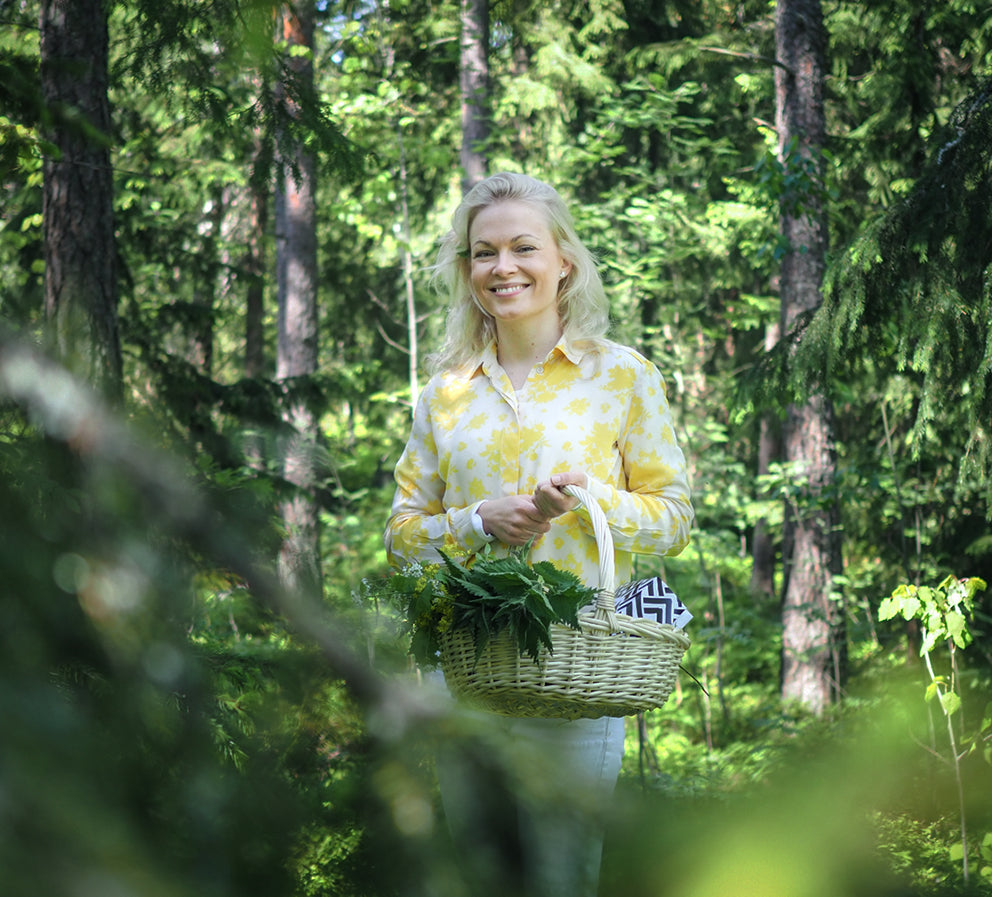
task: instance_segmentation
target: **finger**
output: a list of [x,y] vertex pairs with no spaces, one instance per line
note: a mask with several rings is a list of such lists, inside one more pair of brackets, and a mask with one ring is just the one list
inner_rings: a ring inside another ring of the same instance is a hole
[[552,475],[550,482],[554,486],[560,490],[564,485],[574,485],[583,488],[588,488],[588,480],[586,474],[580,471],[569,471]]

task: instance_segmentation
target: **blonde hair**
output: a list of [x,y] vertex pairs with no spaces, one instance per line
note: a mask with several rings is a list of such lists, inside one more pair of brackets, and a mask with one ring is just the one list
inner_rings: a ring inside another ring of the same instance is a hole
[[604,339],[609,326],[608,301],[592,255],[579,238],[568,208],[556,190],[547,183],[522,174],[504,172],[486,178],[468,192],[452,216],[452,227],[441,241],[432,280],[449,304],[444,342],[438,351],[427,359],[430,372],[458,368],[475,360],[496,335],[495,324],[474,299],[470,285],[469,231],[476,215],[483,209],[503,201],[525,201],[543,212],[561,255],[572,267],[560,286],[558,303],[564,335],[568,341],[598,341]]

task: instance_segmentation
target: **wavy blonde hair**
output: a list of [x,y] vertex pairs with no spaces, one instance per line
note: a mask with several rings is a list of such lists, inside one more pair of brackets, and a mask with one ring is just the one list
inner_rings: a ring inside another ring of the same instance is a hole
[[470,285],[469,231],[476,216],[483,209],[503,201],[526,202],[542,212],[562,256],[572,267],[560,286],[558,304],[564,335],[570,341],[598,341],[605,338],[609,325],[609,305],[593,256],[578,237],[570,212],[558,192],[547,183],[523,174],[504,172],[487,177],[469,191],[453,214],[451,228],[441,241],[432,279],[439,292],[446,296],[449,306],[444,340],[439,350],[427,359],[429,372],[459,368],[475,360],[496,335],[495,322],[474,299]]

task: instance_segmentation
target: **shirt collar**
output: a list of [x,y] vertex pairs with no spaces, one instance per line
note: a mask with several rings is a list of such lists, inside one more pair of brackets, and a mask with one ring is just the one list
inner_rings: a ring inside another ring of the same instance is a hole
[[[563,356],[573,364],[579,365],[587,354],[593,349],[593,345],[586,341],[572,342],[563,335],[548,356],[548,361],[557,355]],[[497,362],[497,355],[496,340],[492,339],[482,352],[477,363],[469,368],[469,376],[473,376],[481,369],[484,374],[489,376]]]

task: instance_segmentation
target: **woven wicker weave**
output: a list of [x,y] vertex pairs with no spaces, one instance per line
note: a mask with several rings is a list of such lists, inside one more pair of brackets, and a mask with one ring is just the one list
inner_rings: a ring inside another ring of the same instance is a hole
[[506,632],[488,643],[477,661],[473,636],[464,630],[450,631],[441,641],[441,663],[448,686],[454,695],[490,711],[514,717],[550,717],[571,719],[629,715],[662,706],[675,686],[679,663],[690,642],[686,635],[672,626],[616,614],[614,607],[615,578],[613,542],[604,513],[585,489],[565,487],[589,512],[599,552],[599,582],[601,589],[593,611],[579,614],[580,630],[556,624],[551,627],[553,652],[542,649],[537,664],[528,656],[522,656]]

